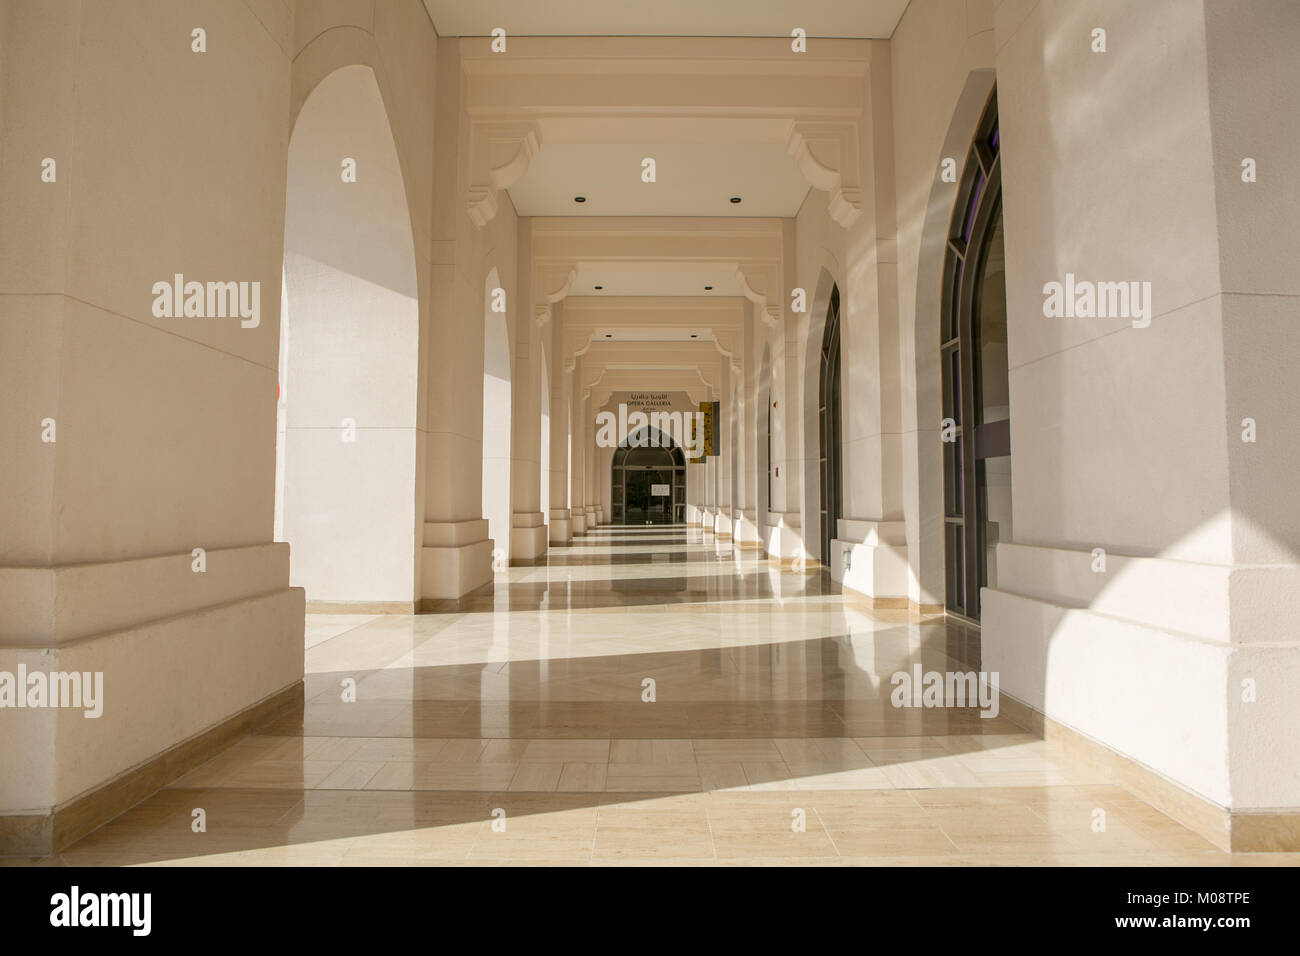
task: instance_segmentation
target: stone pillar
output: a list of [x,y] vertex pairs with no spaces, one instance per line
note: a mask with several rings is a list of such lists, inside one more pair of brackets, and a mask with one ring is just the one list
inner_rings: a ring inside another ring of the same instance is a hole
[[[456,38],[439,40],[434,173],[435,201],[433,235],[434,262],[432,272],[433,308],[431,327],[433,346],[428,351],[428,382],[425,516],[422,539],[421,570],[422,607],[433,607],[458,598],[491,582],[493,543],[488,535],[488,521],[482,515],[482,479],[481,448],[485,277],[477,274],[475,226],[468,216],[465,193],[460,186],[468,164],[460,145],[462,125],[468,122],[462,111],[463,81]],[[513,275],[501,275],[509,302],[518,302]],[[486,227],[496,231],[510,216],[507,209]]]
[[715,490],[716,510],[712,529],[719,539],[730,540],[732,536],[731,463],[732,446],[730,429],[733,416],[731,398],[732,391],[730,363],[724,359],[719,364],[719,410],[720,418],[717,429],[719,444],[715,461]]
[[596,474],[597,450],[595,443],[595,431],[593,401],[589,391],[583,400],[584,433],[583,452],[584,461],[583,476],[583,496],[585,520],[585,530],[592,530],[599,524],[598,507],[595,503],[598,499]]
[[758,393],[761,358],[761,343],[755,329],[761,327],[761,322],[754,317],[757,307],[754,303],[746,303],[742,331],[743,379],[739,404],[741,409],[739,446],[742,462],[738,476],[738,515],[733,535],[738,548],[757,550],[763,548],[758,508],[759,480],[765,480],[765,472],[760,473],[760,431],[766,419],[764,404]]
[[[237,722],[302,699],[304,592],[289,587],[289,545],[273,542],[277,373],[290,60],[244,6],[209,8],[208,28],[228,42],[229,55],[190,53],[193,11],[184,5],[8,4],[0,18],[5,163],[0,174],[0,520],[0,672],[93,675],[94,705],[5,709],[0,718],[0,855],[41,856],[73,841],[238,736]],[[239,282],[248,296],[249,316],[173,317],[159,302],[158,282],[171,290],[179,272],[185,282]],[[212,116],[222,116],[222,135],[212,136]]]
[[[909,576],[906,531],[903,519],[902,406],[897,257],[896,201],[893,168],[893,140],[889,44],[873,45],[868,103],[863,122],[871,131],[873,149],[863,156],[863,183],[870,185],[870,201],[858,226],[862,245],[872,247],[875,254],[852,270],[841,289],[842,458],[843,512],[830,536],[830,553],[820,557],[832,577],[851,593],[867,596],[876,607],[903,607],[908,604]],[[804,388],[803,524],[809,549],[820,545],[820,340],[809,335]],[[816,281],[811,269],[821,268],[814,263],[800,263],[804,284]],[[809,317],[823,322],[825,315]]]
[[[1294,501],[1300,393],[1293,387],[1300,307],[1300,207],[1288,165],[1300,149],[1300,130],[1276,111],[1300,95],[1294,57],[1300,30],[1293,3],[1267,0],[1257,3],[1162,4],[1157,17],[1145,6],[1110,4],[1105,21],[1113,52],[1094,55],[1087,42],[1060,44],[1062,33],[1084,29],[1064,4],[1039,4],[999,39],[997,68],[1004,178],[1014,528],[997,546],[996,585],[983,591],[983,667],[1000,673],[1001,690],[1086,746],[1105,745],[1127,786],[1219,843],[1239,850],[1300,849],[1300,649],[1295,622],[1300,606],[1300,512]],[[1114,318],[1046,318],[1043,285],[1078,281],[1125,283],[1130,307]],[[1160,157],[1177,157],[1175,175],[1138,175],[1133,153],[1112,148],[1115,142],[1152,142],[1157,135]],[[1079,243],[1080,224],[1087,222],[1105,241]],[[1123,58],[1123,49],[1164,51],[1158,59]],[[1168,780],[1185,792],[1171,799]]]
[[551,413],[550,419],[551,435],[550,467],[549,538],[552,545],[567,545],[572,539],[572,533],[569,503],[570,406],[570,393],[572,386],[572,373],[565,369],[566,358],[563,352],[563,302],[552,305],[552,317],[550,321],[552,346],[550,357]]
[[[539,326],[532,320],[531,306],[525,294],[509,305],[514,321],[515,346],[512,391],[511,454],[512,510],[510,553],[511,564],[532,565],[545,554],[547,546],[547,527],[542,508],[550,505],[541,501],[540,364],[544,359]],[[531,219],[521,219],[518,224],[518,289],[531,290]]]
[[573,535],[583,535],[586,529],[585,492],[584,476],[585,450],[589,428],[585,412],[586,402],[582,394],[582,358],[577,358],[572,376],[569,407],[572,439],[570,450],[570,482],[571,528]]

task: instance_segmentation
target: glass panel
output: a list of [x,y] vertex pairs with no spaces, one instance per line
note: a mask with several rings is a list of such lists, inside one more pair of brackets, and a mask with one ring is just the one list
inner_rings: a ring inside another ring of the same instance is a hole
[[[963,239],[969,244],[973,224],[980,200],[986,181],[983,171],[977,173],[977,178],[965,219],[965,223],[962,234]],[[977,166],[978,162],[973,152],[968,158],[968,164]]]
[[982,254],[980,279],[975,301],[974,328],[977,344],[977,380],[976,409],[979,424],[1009,419],[1007,328],[1007,313],[1002,218],[1000,209],[995,215],[992,229]]
[[649,447],[643,448],[632,448],[628,450],[625,465],[631,467],[642,467],[646,466],[663,467],[672,467],[672,455],[670,450],[666,448]]
[[962,488],[962,440],[960,436],[953,442],[943,442],[945,475],[948,477],[944,484],[945,498],[945,514],[960,516],[964,511]]
[[664,524],[672,521],[671,472],[666,470],[646,471],[650,484],[646,507],[646,520],[655,524]]
[[944,301],[942,305],[941,341],[949,341],[957,336],[956,308],[959,295],[962,263],[956,252],[949,247],[946,253],[945,271],[946,283],[944,287]]
[[980,520],[981,586],[997,587],[996,547],[999,541],[1010,541],[1012,537],[1011,484],[1011,456],[996,457],[984,459],[977,463],[977,488]]
[[948,608],[961,613],[965,613],[964,586],[964,542],[962,525],[947,523],[945,527],[946,603]]
[[947,384],[948,390],[947,397],[951,403],[945,410],[946,417],[951,417],[959,427],[962,423],[962,382],[960,349],[953,349],[947,359]]

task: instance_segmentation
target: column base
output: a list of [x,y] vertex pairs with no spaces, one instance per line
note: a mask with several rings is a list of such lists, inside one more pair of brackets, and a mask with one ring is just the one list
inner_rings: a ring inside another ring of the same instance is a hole
[[844,587],[873,600],[876,607],[908,607],[909,572],[904,523],[868,520],[842,519],[838,523],[839,536],[831,541],[831,554],[824,560],[832,578]]
[[551,509],[549,513],[548,530],[549,544],[554,545],[567,545],[572,539],[572,529],[569,509],[564,508],[560,509]]
[[[304,590],[281,585],[265,592],[157,617],[160,608],[142,600],[131,607],[103,585],[117,581],[132,595],[159,589],[164,603],[177,600],[166,581],[174,567],[163,568],[163,583],[135,579],[137,568],[167,562],[191,577],[184,598],[208,587],[219,589],[248,570],[215,559],[244,551],[282,551],[287,559],[287,545],[209,552],[207,572],[191,573],[189,554],[77,567],[64,593],[54,593],[53,630],[36,643],[0,646],[0,671],[102,675],[98,700],[83,706],[7,710],[5,734],[0,735],[0,764],[12,772],[0,775],[0,855],[42,856],[68,845],[205,760],[248,728],[236,718],[303,681]],[[90,618],[114,619],[132,609],[137,621],[102,633],[80,633]],[[50,576],[61,591],[63,569],[37,571]],[[102,592],[100,606],[87,606],[87,597]],[[6,572],[3,590],[12,594],[14,582]],[[200,741],[175,758],[176,747]]]
[[775,513],[770,513],[768,517],[769,524],[765,531],[765,550],[767,557],[784,568],[801,569],[811,564],[815,566],[817,562],[805,554],[802,541],[797,532],[799,524],[797,512],[791,515]]
[[442,600],[457,599],[491,582],[493,574],[492,557],[494,542],[487,537],[488,521],[481,518],[455,522],[426,522],[421,557],[421,607],[428,600]]
[[764,547],[757,523],[755,511],[742,511],[736,514],[733,526],[733,540],[737,548],[744,550],[762,551]]
[[[1250,617],[1255,607],[1277,607],[1284,598],[1267,596],[1271,586],[1289,588],[1296,569],[1237,567],[1167,559],[1107,555],[1105,570],[1094,572],[1097,561],[1090,551],[1002,544],[997,547],[997,587],[982,589],[982,667],[999,675],[1000,690],[1037,714],[1164,782],[1164,791],[1152,786],[1143,798],[1226,849],[1300,849],[1300,778],[1289,771],[1300,765],[1300,742],[1292,731],[1300,722],[1300,649],[1293,636],[1279,641],[1285,619],[1264,626]],[[1252,626],[1240,634],[1239,618]]]
[[548,542],[548,534],[544,518],[541,512],[512,514],[511,543],[511,564],[531,565],[537,563],[538,559],[546,554]]

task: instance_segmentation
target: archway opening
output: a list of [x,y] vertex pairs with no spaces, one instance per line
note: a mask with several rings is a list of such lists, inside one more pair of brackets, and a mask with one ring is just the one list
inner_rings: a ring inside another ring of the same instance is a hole
[[275,538],[291,543],[291,585],[305,587],[309,604],[411,604],[414,600],[417,387],[419,342],[418,284],[409,212],[397,153],[379,88],[369,66],[348,66],[331,73],[310,93],[297,118],[289,144],[285,220],[284,286],[280,332]]
[[996,585],[996,545],[1011,536],[1011,464],[1006,302],[1002,220],[1000,146],[996,89],[988,100],[966,159],[950,224],[945,259],[940,341],[944,424],[944,484],[946,608],[951,612],[976,620],[980,618],[980,588]]
[[823,565],[829,561],[832,553],[831,542],[836,538],[838,521],[843,514],[841,373],[840,346],[840,299],[837,285],[833,286],[824,327],[820,358],[819,399],[820,529],[820,557]]
[[504,571],[510,559],[511,499],[511,365],[508,326],[505,311],[505,293],[501,286],[497,268],[492,268],[485,281],[484,304],[484,344],[482,410],[482,512],[489,522],[489,536],[493,542],[493,567],[495,571]]
[[629,435],[615,450],[611,460],[612,523],[618,525],[651,525],[684,523],[686,519],[686,460],[682,449],[668,436],[657,429],[646,426]]
[[540,430],[539,437],[540,443],[539,458],[540,480],[540,507],[544,523],[547,527],[549,540],[551,478],[550,472],[551,462],[551,434],[549,369],[544,352],[540,362]]

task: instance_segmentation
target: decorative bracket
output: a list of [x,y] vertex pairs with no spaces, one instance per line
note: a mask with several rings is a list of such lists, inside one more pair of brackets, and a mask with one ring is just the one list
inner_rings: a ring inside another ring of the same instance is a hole
[[498,209],[498,193],[521,179],[541,144],[540,125],[535,121],[515,121],[511,122],[476,122],[472,124],[470,139],[470,185],[468,189],[468,213],[475,225],[481,228],[494,218]]
[[862,190],[858,178],[858,150],[856,125],[851,123],[825,123],[794,121],[791,126],[787,147],[804,176],[813,187],[829,193],[829,211],[833,219],[845,229],[849,228],[861,213]]
[[535,268],[534,275],[534,322],[539,327],[544,326],[552,317],[552,305],[566,297],[577,276],[577,263],[557,263]]

